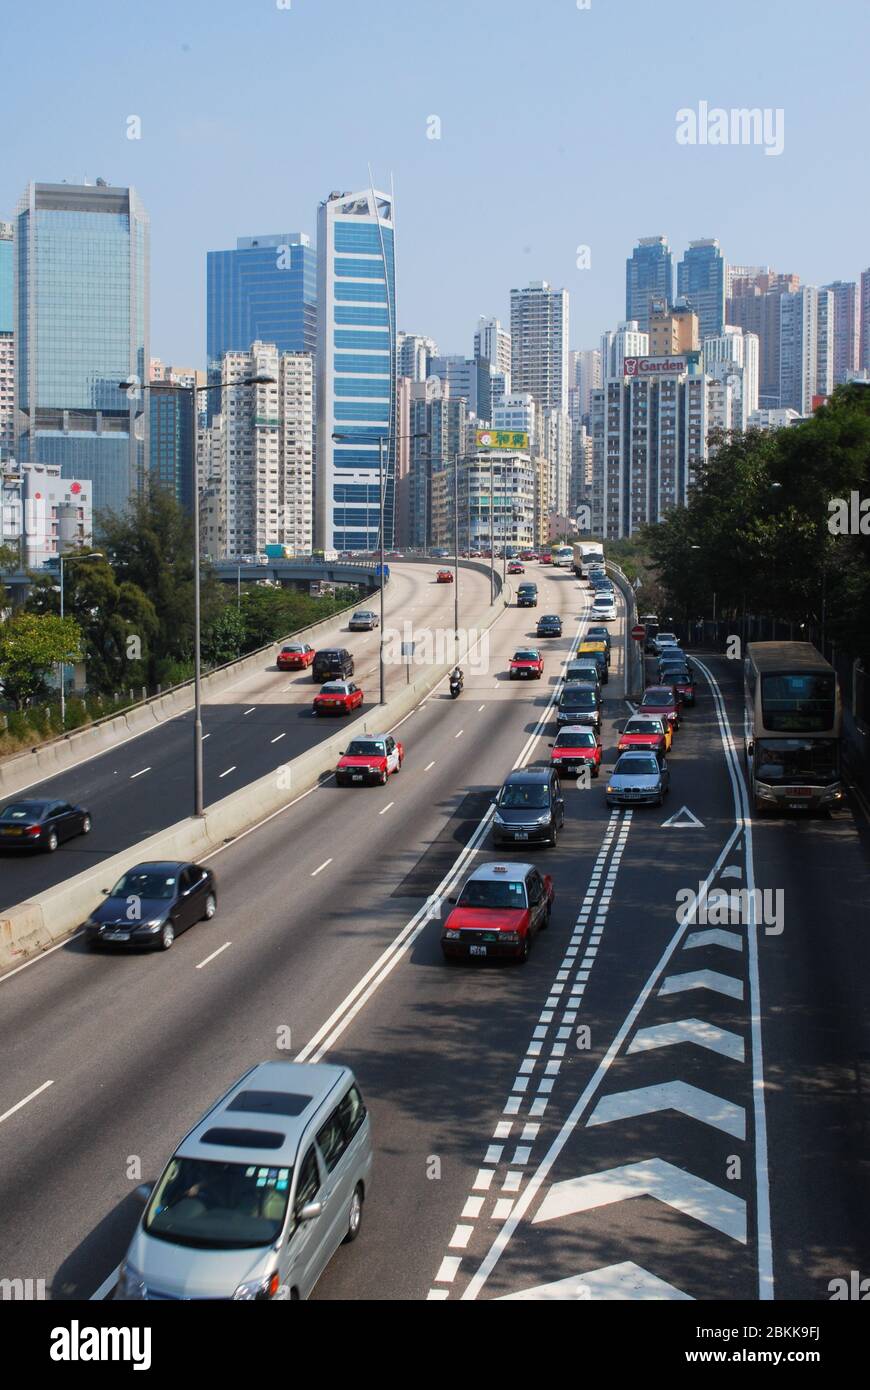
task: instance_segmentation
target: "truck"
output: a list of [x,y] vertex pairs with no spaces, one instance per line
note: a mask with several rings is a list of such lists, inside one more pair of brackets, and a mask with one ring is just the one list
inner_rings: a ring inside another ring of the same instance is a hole
[[588,578],[588,563],[604,563],[604,551],[602,542],[580,542],[573,545],[573,569],[578,578]]
[[286,559],[290,559],[294,558],[293,547],[284,544],[272,543],[265,546],[265,554],[269,560]]

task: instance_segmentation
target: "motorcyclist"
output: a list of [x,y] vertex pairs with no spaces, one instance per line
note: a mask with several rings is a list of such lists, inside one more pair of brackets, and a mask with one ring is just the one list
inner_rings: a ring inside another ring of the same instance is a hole
[[462,688],[464,681],[464,675],[461,667],[457,666],[450,674],[450,684],[451,688],[457,687]]

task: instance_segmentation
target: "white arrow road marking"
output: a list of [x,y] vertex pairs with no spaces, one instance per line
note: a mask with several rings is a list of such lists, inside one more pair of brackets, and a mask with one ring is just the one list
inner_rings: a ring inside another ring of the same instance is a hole
[[627,1261],[511,1294],[502,1296],[496,1301],[599,1300],[693,1300],[692,1296],[663,1280],[631,1261]]
[[733,998],[743,1000],[743,983],[739,979],[709,970],[700,970],[666,977],[659,991],[660,995],[674,994],[694,989],[706,989],[713,990]]
[[742,939],[738,933],[726,931],[722,929],[709,929],[691,933],[686,940],[684,949],[698,948],[707,945],[719,945],[740,952],[743,948]]
[[661,828],[684,828],[693,827],[703,828],[703,823],[684,805],[673,815],[668,819],[662,823]]
[[554,1183],[533,1219],[534,1225],[641,1196],[651,1196],[742,1243],[746,1244],[746,1205],[743,1199],[663,1160],[656,1158]]
[[724,868],[721,873],[721,878],[742,878],[742,870],[740,866],[736,865],[731,865]]
[[628,1049],[629,1054],[687,1042],[709,1049],[738,1062],[744,1062],[745,1051],[743,1039],[736,1034],[695,1018],[689,1018],[670,1023],[640,1029]]
[[741,1140],[745,1139],[745,1111],[742,1107],[688,1083],[677,1080],[606,1095],[601,1099],[587,1122],[589,1127],[667,1110],[675,1110],[725,1132]]

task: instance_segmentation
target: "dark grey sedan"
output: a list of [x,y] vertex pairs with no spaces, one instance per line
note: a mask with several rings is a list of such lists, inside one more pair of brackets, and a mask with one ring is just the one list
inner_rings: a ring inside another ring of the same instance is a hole
[[0,849],[19,850],[41,850],[53,853],[62,841],[90,833],[92,822],[89,810],[60,800],[23,800],[7,804],[0,812]]
[[158,861],[139,864],[123,875],[111,890],[106,890],[106,899],[91,915],[86,924],[86,939],[91,946],[116,945],[127,947],[150,947],[166,950],[171,947],[177,935],[202,919],[211,920],[217,909],[216,883],[211,870],[194,864],[172,861]]

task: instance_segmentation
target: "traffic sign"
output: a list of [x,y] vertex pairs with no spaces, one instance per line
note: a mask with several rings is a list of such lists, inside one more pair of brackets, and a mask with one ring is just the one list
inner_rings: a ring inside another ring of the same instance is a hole
[[644,626],[639,623],[632,628],[631,633],[632,638],[636,641],[643,641],[646,635],[646,630]]

